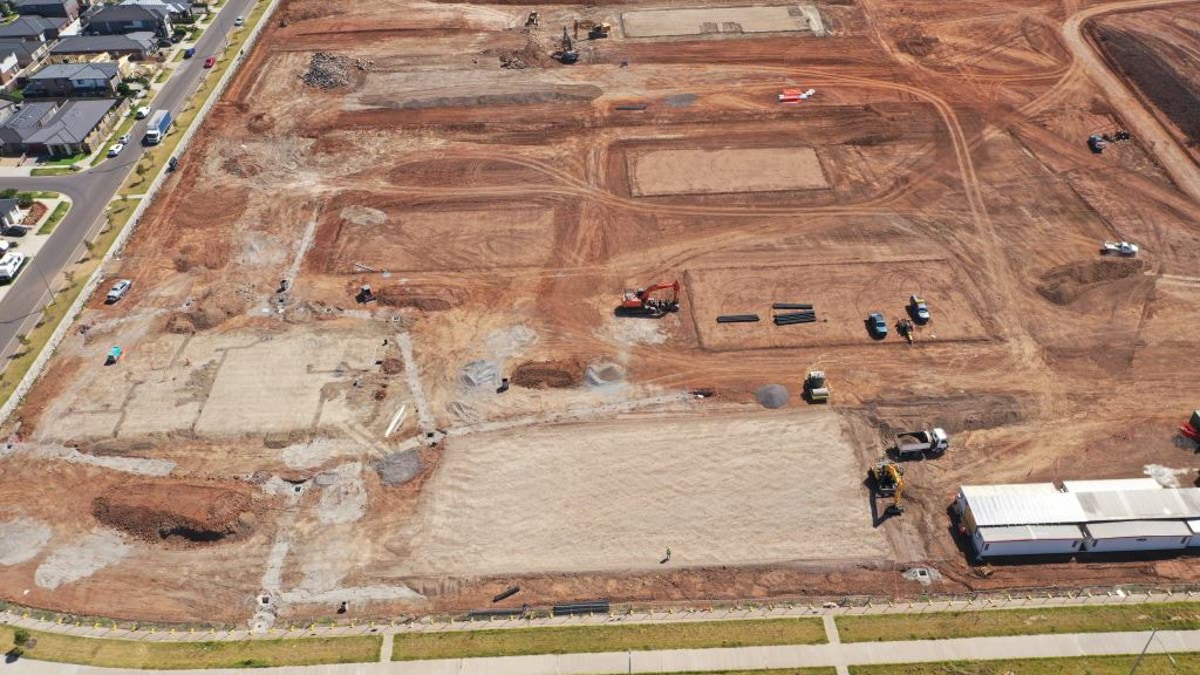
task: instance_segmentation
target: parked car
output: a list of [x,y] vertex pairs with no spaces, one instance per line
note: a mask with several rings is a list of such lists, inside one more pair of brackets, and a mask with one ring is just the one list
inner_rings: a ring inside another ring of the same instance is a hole
[[132,141],[132,136],[129,132],[120,137],[119,142],[120,144],[127,145]]
[[189,59],[195,56],[196,50],[193,46],[184,50],[183,54],[185,59]]
[[914,321],[919,324],[924,325],[930,320],[931,316],[927,305],[924,299],[918,295],[912,294],[909,300],[909,311]]
[[123,143],[117,143],[110,148],[107,155],[110,158],[115,158],[124,150],[125,146]]
[[239,27],[244,26],[245,20],[243,16],[238,16],[235,20],[234,26]]
[[151,111],[150,107],[146,106],[142,106],[137,109],[135,113],[135,118],[140,120],[148,117]]
[[216,62],[216,56],[210,56],[205,59],[203,66],[204,68],[209,69],[214,67]]
[[888,333],[888,328],[885,317],[882,313],[876,312],[870,314],[867,318],[867,327],[872,336],[877,339],[881,339],[886,337]]
[[124,297],[132,286],[132,280],[126,279],[120,279],[110,289],[106,297],[106,304],[114,304]]

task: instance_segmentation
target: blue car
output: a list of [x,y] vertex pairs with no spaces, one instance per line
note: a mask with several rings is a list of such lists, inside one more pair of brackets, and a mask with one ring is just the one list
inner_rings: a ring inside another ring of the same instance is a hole
[[195,48],[187,48],[184,52],[184,58],[189,59],[194,56],[196,51]]
[[885,317],[882,313],[876,312],[870,314],[867,318],[867,327],[872,336],[878,339],[882,339],[886,337],[888,333],[888,328]]

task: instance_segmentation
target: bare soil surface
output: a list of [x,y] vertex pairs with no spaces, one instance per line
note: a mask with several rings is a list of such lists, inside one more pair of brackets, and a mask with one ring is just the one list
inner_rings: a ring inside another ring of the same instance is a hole
[[[1197,405],[1194,369],[1200,308],[1200,216],[1187,147],[1195,81],[1195,10],[1141,0],[1097,6],[1036,0],[953,3],[859,1],[749,7],[700,0],[684,5],[548,5],[527,29],[528,5],[285,0],[110,273],[136,282],[117,306],[94,297],[7,430],[21,441],[0,451],[0,597],[36,607],[128,619],[255,625],[329,617],[348,599],[353,619],[481,609],[511,583],[523,587],[515,606],[585,599],[692,604],[743,598],[913,597],[923,593],[1200,582],[1192,555],[1033,561],[977,568],[946,512],[960,484],[1170,475],[1186,486],[1196,479],[1196,455],[1174,433]],[[953,446],[943,458],[907,464],[904,516],[883,519],[863,480],[894,432],[944,426]],[[616,315],[624,290],[680,280],[680,309],[656,320]],[[934,314],[908,345],[894,330],[916,292]],[[827,373],[832,401],[810,410],[801,384],[810,369]],[[777,327],[772,303],[813,304],[816,322]],[[1141,244],[1137,260],[1109,260],[1098,253],[1106,238]],[[1134,131],[1098,156],[1085,146],[1089,134]],[[917,563],[943,575],[928,588],[901,575]],[[579,63],[559,63],[563,25],[575,39]],[[872,339],[867,313],[883,312],[891,333]],[[817,90],[807,102],[779,104],[781,89]],[[586,21],[612,24],[609,38],[588,40]],[[759,323],[717,324],[728,313],[757,313]],[[119,365],[103,365],[112,344],[126,351]]]

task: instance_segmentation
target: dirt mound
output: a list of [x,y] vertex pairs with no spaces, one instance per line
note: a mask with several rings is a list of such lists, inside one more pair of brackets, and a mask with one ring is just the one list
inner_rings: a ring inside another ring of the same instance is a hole
[[583,368],[580,363],[567,361],[538,361],[524,363],[517,366],[510,379],[511,383],[518,386],[537,389],[558,388],[567,388],[577,386],[581,383],[583,378],[582,374]]
[[245,155],[239,155],[225,160],[222,164],[222,168],[231,175],[244,178],[253,177],[259,175],[263,169],[263,165],[261,159]]
[[388,307],[409,308],[431,312],[448,310],[459,304],[461,299],[449,289],[427,289],[414,287],[388,286],[380,289],[375,292],[378,303]]
[[1140,273],[1144,268],[1144,262],[1140,260],[1098,260],[1058,267],[1041,276],[1041,283],[1037,287],[1037,292],[1055,305],[1068,305],[1076,300],[1084,293],[1102,284],[1117,281]]
[[241,483],[217,482],[204,484],[158,481],[138,481],[120,485],[93,501],[92,513],[100,522],[143,540],[190,544],[213,543],[245,535],[253,529],[263,505],[256,502],[253,489]]
[[588,366],[586,373],[586,380],[589,386],[596,387],[621,383],[625,380],[627,374],[624,367],[615,363],[597,363]]

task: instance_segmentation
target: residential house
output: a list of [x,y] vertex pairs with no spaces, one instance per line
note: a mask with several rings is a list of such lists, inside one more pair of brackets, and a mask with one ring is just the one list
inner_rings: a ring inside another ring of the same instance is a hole
[[11,39],[33,42],[42,42],[57,39],[60,29],[71,23],[60,18],[49,18],[38,16],[21,16],[12,22],[4,26],[0,26],[0,40]]
[[16,55],[20,69],[25,69],[38,64],[47,56],[50,50],[51,42],[41,42],[25,41],[17,39],[0,39],[0,52],[11,51]]
[[127,106],[126,101],[113,99],[86,99],[61,102],[30,102],[22,105],[21,109],[0,125],[0,154],[7,156],[38,155],[63,156],[92,152],[101,145],[120,119]]
[[159,50],[156,38],[152,32],[143,32],[121,35],[69,36],[60,39],[50,50],[48,59],[51,63],[115,61],[125,57],[132,61],[146,60],[157,54]]
[[46,66],[28,78],[28,83],[23,91],[24,97],[29,100],[51,98],[114,98],[122,78],[118,66],[114,61],[101,63],[73,63],[55,64]]
[[21,16],[35,15],[47,18],[53,17],[69,19],[70,22],[78,19],[80,12],[80,6],[78,0],[9,0]]
[[103,8],[88,19],[85,32],[89,34],[111,35],[144,32],[153,32],[157,37],[166,38],[172,34],[172,23],[168,11],[160,7],[151,7],[118,5]]
[[0,199],[0,225],[7,227],[13,226],[23,222],[25,215],[24,211],[20,207],[20,203],[18,199],[9,198],[11,199]]
[[0,49],[0,86],[6,86],[15,79],[17,73],[20,69],[18,57],[14,49],[9,48],[7,49]]
[[186,20],[186,18],[192,16],[194,11],[198,13],[203,10],[196,11],[189,0],[122,0],[119,5],[128,6],[134,6],[155,7],[165,9],[173,20]]

